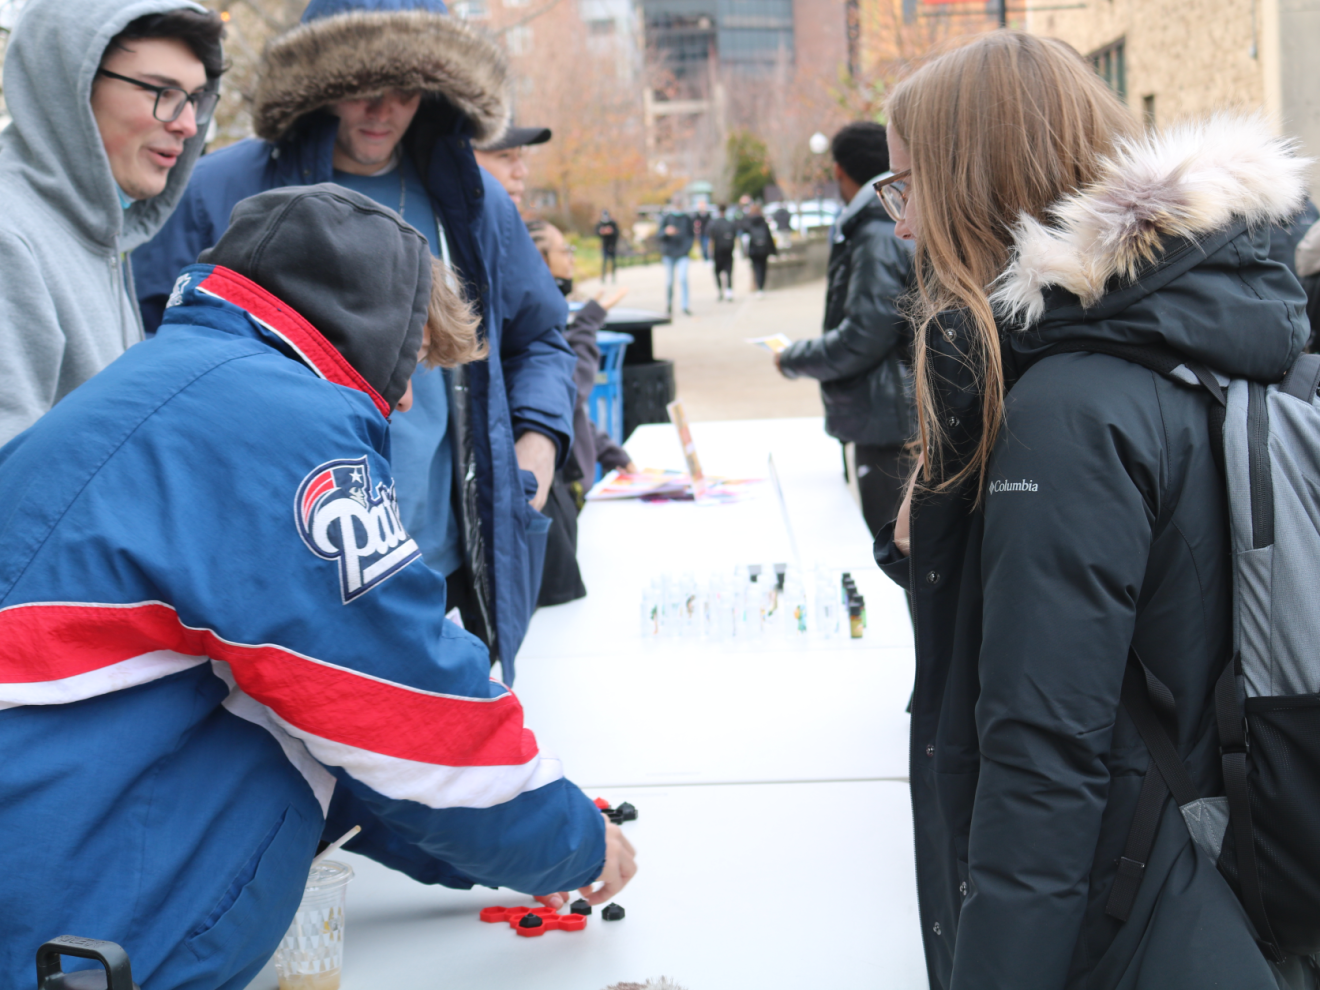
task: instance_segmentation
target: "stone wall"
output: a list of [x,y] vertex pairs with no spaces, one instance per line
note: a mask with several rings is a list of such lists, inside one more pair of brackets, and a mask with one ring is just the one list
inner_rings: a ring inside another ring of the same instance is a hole
[[[1122,40],[1126,72],[1126,101],[1135,115],[1161,126],[1189,117],[1227,109],[1265,110],[1282,132],[1300,138],[1307,154],[1320,157],[1320,5],[1313,0],[1090,0],[1083,9],[1031,12],[1025,26],[1033,33],[1065,40],[1085,56]],[[1320,174],[1312,174],[1313,196],[1320,192]]]
[[796,240],[788,247],[780,249],[779,254],[770,257],[767,271],[766,290],[773,290],[823,278],[827,273],[830,248],[828,237],[820,234],[804,240]]
[[1263,62],[1251,56],[1253,8],[1260,0],[1091,0],[1084,9],[1032,13],[1027,21],[1031,32],[1065,40],[1085,56],[1123,38],[1126,52],[1127,103],[1138,116],[1146,110],[1146,100],[1153,97],[1155,122],[1162,125],[1183,117],[1234,106],[1265,107],[1265,92]]

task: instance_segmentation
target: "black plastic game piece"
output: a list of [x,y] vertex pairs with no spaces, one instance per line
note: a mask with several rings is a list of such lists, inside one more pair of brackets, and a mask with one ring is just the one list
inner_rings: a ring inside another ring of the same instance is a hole
[[577,915],[590,916],[593,912],[592,906],[585,899],[579,899],[574,901],[570,906],[570,913]]
[[622,920],[625,916],[625,912],[624,908],[616,903],[611,903],[603,909],[601,917],[606,921],[613,921]]
[[623,802],[614,810],[617,817],[616,823],[631,821],[636,821],[638,814],[637,809],[630,802]]
[[518,925],[521,928],[541,928],[544,923],[543,919],[536,914],[528,913],[519,920]]

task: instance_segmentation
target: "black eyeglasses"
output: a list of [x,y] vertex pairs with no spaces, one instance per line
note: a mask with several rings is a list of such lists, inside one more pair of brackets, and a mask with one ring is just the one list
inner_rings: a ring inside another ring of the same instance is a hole
[[191,94],[177,87],[156,85],[103,69],[98,69],[97,74],[128,83],[156,94],[153,115],[158,121],[169,123],[177,120],[188,103],[193,104],[196,123],[199,129],[209,124],[219,99],[219,92],[208,90]]

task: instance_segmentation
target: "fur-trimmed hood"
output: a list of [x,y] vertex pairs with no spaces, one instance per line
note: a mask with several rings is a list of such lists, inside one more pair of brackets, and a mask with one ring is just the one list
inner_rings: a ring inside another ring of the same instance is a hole
[[1022,326],[1036,323],[1046,311],[1045,290],[1057,286],[1075,295],[1084,307],[1091,307],[1111,288],[1114,277],[1130,280],[1163,254],[1165,239],[1199,239],[1232,224],[1267,225],[1285,220],[1301,208],[1306,194],[1304,177],[1310,161],[1297,156],[1296,142],[1275,135],[1263,115],[1220,114],[1204,120],[1183,124],[1124,143],[1103,169],[1102,177],[1088,189],[1063,199],[1050,210],[1054,221],[1050,226],[1025,216],[1015,229],[1013,258],[990,296],[999,314]]
[[[300,117],[335,102],[375,94],[389,89],[416,90],[442,96],[470,120],[474,141],[495,141],[504,132],[510,118],[509,75],[505,58],[498,46],[463,22],[438,11],[442,6],[418,0],[410,4],[392,4],[397,9],[364,9],[384,6],[365,2],[320,4],[312,2],[302,24],[273,41],[264,54],[254,102],[254,127],[258,136],[270,141],[280,141]],[[317,6],[334,8],[324,16],[315,16]]]

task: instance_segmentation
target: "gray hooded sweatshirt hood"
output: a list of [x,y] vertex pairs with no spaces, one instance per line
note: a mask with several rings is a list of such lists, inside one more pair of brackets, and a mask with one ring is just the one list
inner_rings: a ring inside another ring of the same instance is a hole
[[162,194],[123,208],[89,101],[96,71],[110,39],[137,17],[184,8],[203,9],[184,0],[29,0],[8,42],[3,75],[4,98],[13,122],[0,135],[0,445],[25,429],[74,388],[109,364],[143,335],[124,254],[153,237],[179,202],[204,141],[202,131],[187,141]]

